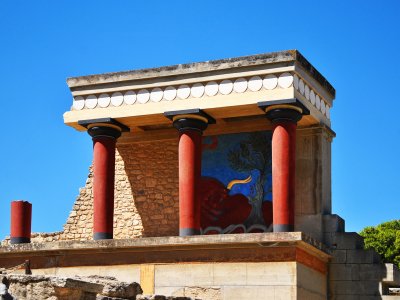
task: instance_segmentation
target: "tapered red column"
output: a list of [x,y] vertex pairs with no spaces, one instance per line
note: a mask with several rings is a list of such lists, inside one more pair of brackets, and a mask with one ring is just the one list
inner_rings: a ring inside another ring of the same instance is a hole
[[272,184],[273,206],[273,232],[286,232],[294,230],[294,222],[295,186],[296,134],[297,122],[302,118],[302,111],[298,106],[284,105],[277,105],[266,108],[267,117],[273,122],[272,147]]
[[194,115],[178,115],[173,118],[174,122],[174,127],[178,129],[180,134],[179,141],[179,236],[187,236],[200,234],[200,214],[201,204],[198,195],[198,190],[201,176],[202,132],[207,128],[208,120],[202,116]]
[[11,201],[11,227],[10,240],[11,244],[30,243],[31,233],[32,204],[26,201]]
[[92,136],[93,144],[93,171],[94,175],[93,186],[93,197],[94,201],[93,206],[94,210],[93,221],[93,237],[95,240],[104,239],[113,239],[114,193],[115,167],[115,147],[117,138],[121,135],[121,131],[118,127],[105,124],[93,124],[88,127],[88,133]]

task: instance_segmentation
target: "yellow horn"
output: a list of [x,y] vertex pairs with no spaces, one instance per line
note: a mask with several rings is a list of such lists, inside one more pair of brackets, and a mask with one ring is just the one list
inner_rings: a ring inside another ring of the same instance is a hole
[[249,177],[243,180],[239,180],[237,179],[233,180],[228,183],[227,188],[229,190],[234,186],[232,185],[238,184],[242,184],[249,183],[252,179],[251,174]]

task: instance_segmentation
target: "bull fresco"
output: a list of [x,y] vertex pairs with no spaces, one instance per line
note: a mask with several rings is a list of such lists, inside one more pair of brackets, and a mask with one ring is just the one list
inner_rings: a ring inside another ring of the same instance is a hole
[[272,215],[271,143],[271,131],[231,134],[203,138],[202,171],[201,185],[199,193],[202,205],[201,212],[201,226],[203,234],[230,233],[260,232],[271,231]]

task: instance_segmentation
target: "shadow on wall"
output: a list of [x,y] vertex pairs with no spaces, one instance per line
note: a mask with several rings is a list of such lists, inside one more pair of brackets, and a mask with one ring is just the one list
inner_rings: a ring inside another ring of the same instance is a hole
[[118,146],[118,151],[124,162],[125,171],[131,186],[134,204],[142,222],[143,227],[142,232],[142,237],[167,236],[177,236],[179,232],[178,168],[178,138],[172,140],[138,143]]

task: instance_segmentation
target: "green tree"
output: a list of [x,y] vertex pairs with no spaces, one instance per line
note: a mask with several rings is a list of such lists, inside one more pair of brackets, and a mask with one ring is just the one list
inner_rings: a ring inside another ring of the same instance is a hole
[[394,220],[380,224],[375,227],[367,227],[363,229],[359,234],[364,237],[365,249],[373,249],[380,254],[384,262],[393,263],[400,267],[400,220]]

